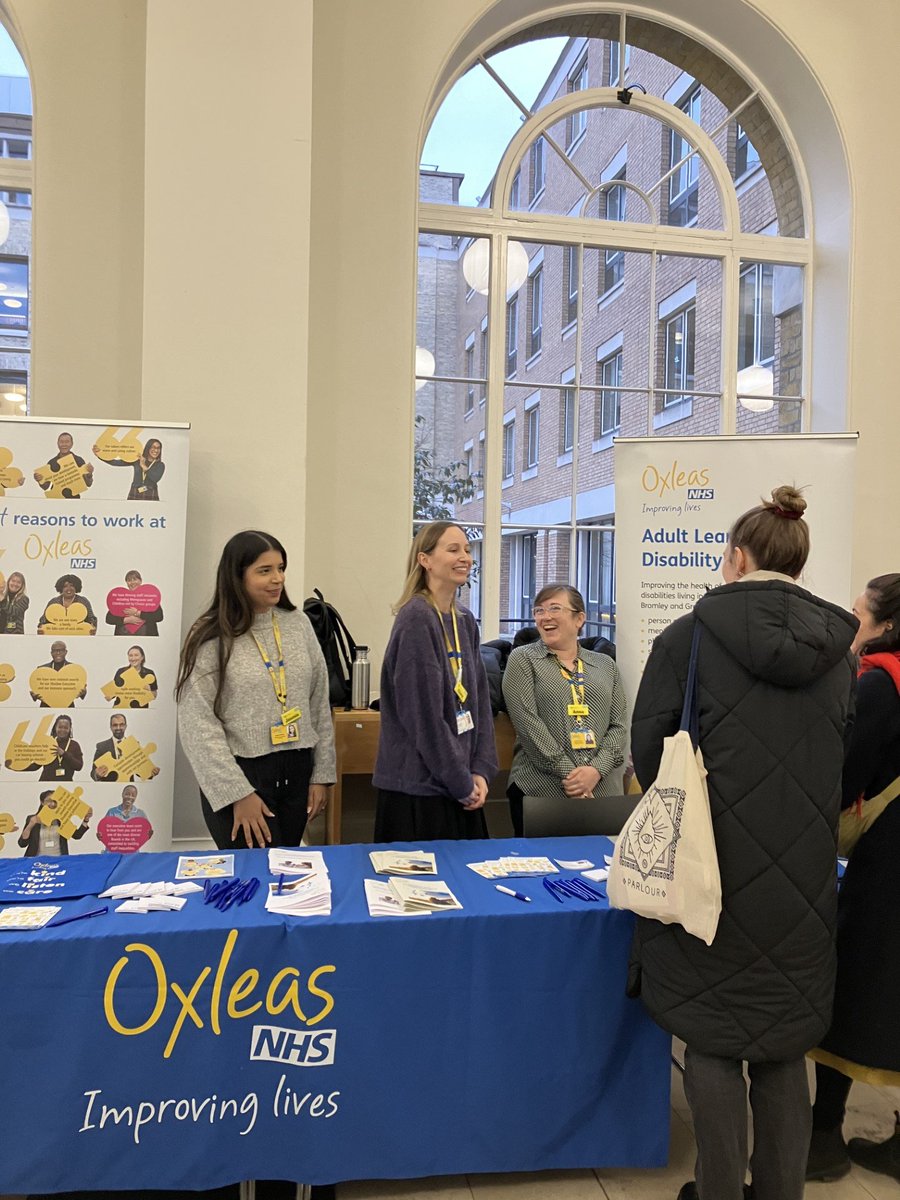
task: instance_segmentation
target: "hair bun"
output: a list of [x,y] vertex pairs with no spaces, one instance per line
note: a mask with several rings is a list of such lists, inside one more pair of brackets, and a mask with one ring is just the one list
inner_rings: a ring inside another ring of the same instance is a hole
[[788,485],[783,485],[772,490],[772,503],[766,503],[766,507],[771,509],[773,507],[781,510],[786,513],[796,514],[798,518],[803,515],[807,507],[807,503],[799,490]]

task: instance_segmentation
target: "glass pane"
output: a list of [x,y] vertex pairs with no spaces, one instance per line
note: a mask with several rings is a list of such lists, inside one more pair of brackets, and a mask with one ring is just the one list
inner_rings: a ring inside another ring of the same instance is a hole
[[[773,397],[801,398],[802,394],[802,316],[804,275],[803,268],[746,260],[741,263],[739,290],[737,379],[739,431],[749,428],[758,432],[785,432],[800,419],[800,408],[797,404],[781,405],[773,402]],[[765,422],[757,420],[763,414],[770,414]],[[748,413],[754,418],[748,427]]]
[[579,525],[577,540],[577,584],[585,601],[587,618],[584,628],[584,637],[602,636],[615,642],[615,535],[613,530],[600,527],[614,524],[614,517],[611,513],[604,516]]
[[480,522],[483,518],[483,443],[484,409],[478,409],[468,425],[460,414],[465,385],[445,383],[428,383],[417,393],[414,447],[414,520],[455,519]]
[[18,416],[26,415],[28,408],[27,385],[27,376],[26,371],[0,370],[0,414]]
[[535,595],[548,583],[570,583],[570,530],[563,528],[548,527],[537,529],[512,529],[503,534],[501,558],[500,619],[501,636],[511,639],[518,630],[524,627],[533,627],[532,609]]
[[[762,403],[754,398],[739,402],[737,412],[736,431],[740,434],[785,434],[802,432],[802,416],[803,402],[798,400],[770,401],[771,408],[764,408]],[[755,406],[752,410],[747,408],[748,403]]]
[[[675,422],[678,435],[719,433],[721,381],[722,272],[720,260],[666,255],[659,259],[657,280],[656,362],[653,425],[658,432],[677,432],[668,428]],[[712,394],[704,400],[703,393]]]

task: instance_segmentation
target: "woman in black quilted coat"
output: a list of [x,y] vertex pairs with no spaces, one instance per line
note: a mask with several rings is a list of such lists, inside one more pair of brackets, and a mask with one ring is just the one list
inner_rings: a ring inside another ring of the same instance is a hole
[[829,1028],[835,975],[836,847],[845,733],[853,705],[854,667],[850,649],[858,625],[853,615],[797,586],[810,549],[804,499],[794,488],[779,487],[768,501],[742,515],[733,526],[723,564],[724,585],[713,589],[655,640],[639,689],[633,717],[632,748],[636,774],[646,787],[656,777],[664,739],[678,729],[695,621],[702,626],[698,663],[699,726],[722,885],[722,914],[711,946],[676,926],[638,918],[630,982],[657,1023],[685,1041],[685,1089],[692,1112],[697,1146],[696,1181],[682,1187],[678,1200],[742,1200],[747,1165],[747,1099],[742,1066],[747,1062],[755,1134],[751,1169],[754,1200],[802,1200],[810,1124],[809,1097],[804,1056]]

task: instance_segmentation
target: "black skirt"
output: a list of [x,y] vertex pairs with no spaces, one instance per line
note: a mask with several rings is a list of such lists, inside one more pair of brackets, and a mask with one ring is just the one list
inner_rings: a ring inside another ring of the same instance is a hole
[[483,807],[468,812],[458,801],[443,796],[418,796],[379,788],[374,833],[374,842],[412,842],[436,840],[475,840],[489,837]]

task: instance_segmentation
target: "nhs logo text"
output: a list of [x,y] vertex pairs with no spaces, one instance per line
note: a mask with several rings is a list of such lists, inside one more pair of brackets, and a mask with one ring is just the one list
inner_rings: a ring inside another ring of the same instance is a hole
[[299,1066],[325,1066],[334,1064],[336,1029],[312,1031],[305,1029],[289,1029],[265,1025],[255,1025],[252,1032],[250,1055],[251,1060],[276,1062]]
[[714,489],[710,488],[687,488],[687,500],[710,500],[714,499],[715,493]]

